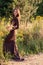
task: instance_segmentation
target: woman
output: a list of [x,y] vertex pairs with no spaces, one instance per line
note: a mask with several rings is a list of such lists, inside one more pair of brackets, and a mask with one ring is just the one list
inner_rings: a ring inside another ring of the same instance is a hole
[[18,8],[17,8],[13,10],[13,19],[11,21],[11,25],[13,26],[9,26],[8,29],[9,31],[10,29],[10,32],[5,39],[3,46],[4,57],[6,52],[7,53],[10,52],[12,56],[13,55],[14,55],[13,59],[18,60],[25,60],[22,58],[20,58],[17,47],[15,41],[15,30],[19,28],[19,23],[20,19],[19,21],[20,17],[20,13]]

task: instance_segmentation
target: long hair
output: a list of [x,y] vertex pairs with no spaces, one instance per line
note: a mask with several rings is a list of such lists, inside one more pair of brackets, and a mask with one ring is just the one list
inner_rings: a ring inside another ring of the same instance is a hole
[[19,8],[15,8],[14,10],[13,8],[13,18],[15,18],[14,11],[15,13],[15,9],[17,14],[16,17],[18,20],[19,22],[20,20],[21,15],[20,17],[20,12]]

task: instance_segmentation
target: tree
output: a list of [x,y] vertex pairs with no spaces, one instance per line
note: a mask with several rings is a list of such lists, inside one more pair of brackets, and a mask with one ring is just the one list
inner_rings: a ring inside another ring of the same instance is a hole
[[[22,18],[21,19],[22,21],[25,21],[27,22],[30,21],[30,20],[32,16],[35,16],[36,15],[36,11],[37,11],[38,7],[37,5],[40,4],[42,2],[42,0],[16,0],[15,4],[16,3],[16,6],[18,3],[19,7],[20,7],[21,15]],[[15,0],[14,0],[15,1]]]
[[13,6],[13,0],[0,0],[0,17],[9,17],[11,14]]
[[36,14],[36,16],[41,15],[39,16],[43,16],[43,0],[42,1],[39,5],[38,3],[38,8]]
[[39,6],[36,6],[42,2],[42,0],[0,0],[0,16],[3,17],[10,17],[12,14],[12,9],[16,7],[18,5],[20,9],[21,13],[21,21],[25,21],[23,22],[27,21],[26,22],[30,21],[31,17],[36,15],[36,12]]

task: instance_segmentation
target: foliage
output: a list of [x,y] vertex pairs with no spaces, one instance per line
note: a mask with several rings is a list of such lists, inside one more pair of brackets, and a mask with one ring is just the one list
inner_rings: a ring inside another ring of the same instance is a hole
[[[18,49],[21,55],[23,56],[24,55],[28,55],[29,54],[43,52],[43,0],[0,0],[0,59],[3,59],[4,58],[3,53],[3,42],[7,34],[9,33],[6,28],[8,24],[9,26],[10,22],[10,19],[12,15],[12,9],[16,7],[17,6],[19,6],[21,14],[21,19],[22,23],[25,22],[26,22],[27,26],[22,27],[24,28],[22,30],[21,27],[22,28],[20,23],[20,26],[21,28],[17,31],[16,39],[17,37],[16,41],[18,46]],[[6,59],[7,60],[12,57],[10,54],[11,53],[6,54],[5,60]],[[30,24],[27,22],[29,21],[33,22]],[[25,23],[23,24],[25,25]]]
[[13,2],[12,4],[13,0],[0,0],[0,16],[3,17],[9,17],[11,14],[13,7],[12,9],[13,6]]
[[[18,47],[18,49],[21,55],[24,56],[22,55],[27,55],[32,53],[36,53],[43,52],[43,17],[39,16],[37,16],[36,19],[36,21],[33,17],[31,25],[32,27],[29,26],[29,28],[27,24],[27,27],[26,26],[24,27],[23,28],[21,27],[17,32],[16,36],[16,40]],[[0,22],[0,58],[4,58],[3,53],[3,42],[5,38],[5,36],[9,33],[6,29],[6,26],[10,24],[10,22],[7,22],[6,24],[5,19],[4,17],[2,20],[2,22]],[[7,54],[6,57],[7,60],[10,56],[10,58],[13,57],[9,54]],[[24,29],[25,27],[27,28],[26,29]],[[20,26],[21,26],[21,25],[20,24]],[[40,31],[41,31],[41,32],[40,33]]]
[[[19,50],[19,51],[21,54],[22,55],[28,54],[31,53],[36,53],[43,52],[43,36],[42,32],[43,34],[42,28],[43,30],[43,17],[39,16],[37,16],[35,21],[34,19],[34,23],[33,21],[31,25],[32,25],[32,28],[28,27],[28,29],[26,28],[27,29],[22,28],[24,29],[19,29],[17,33],[17,40],[16,40]],[[21,25],[20,24],[20,26],[21,26]],[[28,26],[28,25],[27,24],[27,26]],[[40,31],[41,31],[41,32],[40,33]]]
[[[37,0],[39,1],[35,0],[16,0],[17,4],[16,2],[16,6],[18,4],[20,8],[21,12],[21,17],[23,18],[20,20],[25,22],[26,20],[26,22],[30,21],[31,17],[35,15],[36,15],[36,10],[37,12],[38,6],[36,6],[42,2],[42,0]],[[25,19],[25,20],[24,21],[24,19]]]
[[39,5],[38,3],[38,8],[36,14],[36,15],[40,16],[38,15],[43,16],[43,0]]
[[9,32],[7,31],[6,27],[9,23],[6,24],[5,19],[6,18],[3,18],[0,23],[0,59],[3,59],[4,58],[3,53],[3,42],[6,36]]
[[[38,0],[38,1],[37,0],[5,0],[3,1],[3,0],[0,0],[0,17],[6,17],[8,19],[10,17],[11,18],[12,15],[12,9],[15,8],[16,6],[19,6],[21,12],[21,21],[24,21],[24,22],[26,21],[27,22],[30,21],[31,17],[36,16],[38,12],[39,15],[43,13],[43,9],[42,8],[43,8],[43,5],[42,5],[43,3],[42,0]],[[42,13],[39,13],[39,12],[42,12]],[[38,7],[37,5],[39,5]],[[41,4],[41,7],[40,4]],[[41,4],[42,3],[42,4]],[[40,8],[41,8],[41,9]],[[25,19],[25,20],[24,20]]]

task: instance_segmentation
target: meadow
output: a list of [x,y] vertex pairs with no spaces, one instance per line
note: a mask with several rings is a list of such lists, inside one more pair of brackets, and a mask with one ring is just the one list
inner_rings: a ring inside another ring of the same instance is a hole
[[[19,29],[15,31],[16,35],[16,43],[18,46],[19,53],[23,56],[25,55],[32,54],[37,54],[41,52],[42,54],[43,52],[43,17],[39,16],[37,16],[35,20],[35,18],[31,18],[32,23],[31,21],[31,23],[29,22],[28,21],[26,25],[26,22],[20,22],[20,24]],[[0,23],[0,59],[3,59],[4,58],[3,53],[3,43],[6,36],[7,35],[10,33],[7,31],[6,26],[10,24],[10,21],[6,23],[5,18],[3,18]],[[8,56],[7,54],[6,58]]]

